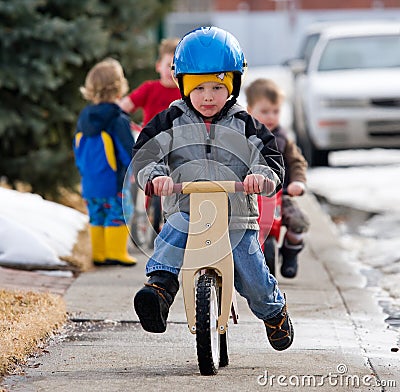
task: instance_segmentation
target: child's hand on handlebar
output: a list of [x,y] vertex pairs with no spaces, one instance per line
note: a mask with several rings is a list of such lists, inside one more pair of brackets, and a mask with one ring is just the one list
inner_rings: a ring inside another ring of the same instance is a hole
[[172,178],[168,176],[157,176],[159,177],[155,177],[152,181],[154,189],[154,194],[158,196],[168,196],[172,194],[173,192],[173,186],[174,184]]
[[247,175],[243,182],[244,189],[245,193],[249,194],[256,193],[260,193],[264,191],[268,194],[272,192],[275,188],[275,185],[273,181],[267,178],[260,174],[251,174]]

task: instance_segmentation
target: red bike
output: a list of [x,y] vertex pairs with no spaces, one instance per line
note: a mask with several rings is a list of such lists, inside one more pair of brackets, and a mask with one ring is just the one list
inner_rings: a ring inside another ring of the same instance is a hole
[[[161,197],[156,196],[150,197],[144,195],[143,191],[139,189],[132,176],[128,184],[129,190],[133,205],[133,212],[128,219],[131,238],[134,244],[139,248],[153,248],[153,243],[157,235],[160,231],[163,223],[162,218]],[[141,125],[131,121],[130,126],[132,134],[135,140],[136,141],[142,129]]]
[[283,191],[281,190],[272,197],[268,197],[259,195],[258,198],[259,216],[258,221],[260,227],[259,236],[259,241],[262,246],[262,248],[266,262],[271,274],[275,275],[276,268],[279,258],[279,247],[278,247],[282,221],[282,197]]

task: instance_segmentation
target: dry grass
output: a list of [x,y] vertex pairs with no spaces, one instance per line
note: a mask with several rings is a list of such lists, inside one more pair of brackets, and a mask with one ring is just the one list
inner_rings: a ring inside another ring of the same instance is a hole
[[76,191],[72,191],[65,188],[60,188],[58,192],[59,196],[55,199],[51,199],[50,197],[46,197],[46,199],[51,200],[64,205],[75,209],[87,215],[87,211],[86,204],[78,190]]
[[16,291],[9,291],[0,289],[0,376],[13,371],[18,364],[24,361],[27,355],[34,353],[42,342],[63,325],[66,320],[66,310],[64,301],[60,296],[47,293],[39,293]]
[[[80,272],[85,272],[93,268],[91,256],[91,246],[89,234],[89,230],[88,225],[78,233],[78,238],[74,246],[71,256],[66,257],[62,257],[62,259],[78,269]],[[56,200],[49,197],[47,199],[77,210],[82,213],[87,214],[86,204],[79,192],[79,188],[77,191],[72,191],[65,188],[60,188],[58,191],[58,196]]]
[[[12,372],[31,354],[37,352],[43,342],[66,322],[66,310],[63,298],[57,295],[48,293],[39,293],[20,291],[11,291],[0,289],[0,378],[6,374]],[[85,271],[91,268],[91,252],[88,226],[78,234],[78,239],[74,247],[72,254],[67,261],[80,270]],[[62,190],[61,199],[56,201],[85,213],[86,209],[84,202],[78,194]],[[19,187],[18,191],[30,191],[29,188]],[[1,180],[0,186],[8,187]],[[4,392],[1,386],[0,392]]]
[[[61,258],[65,261],[78,268],[80,271],[85,272],[93,268],[91,253],[91,245],[89,231],[89,226],[87,225],[83,230],[78,233],[78,238],[74,246],[71,256]],[[59,191],[59,196],[56,202],[75,209],[87,215],[87,210],[85,202],[79,193],[68,190],[62,187]]]
[[80,272],[85,272],[94,268],[92,263],[91,250],[91,245],[88,226],[86,228],[78,233],[78,238],[74,246],[71,256],[65,257],[60,258],[77,268]]

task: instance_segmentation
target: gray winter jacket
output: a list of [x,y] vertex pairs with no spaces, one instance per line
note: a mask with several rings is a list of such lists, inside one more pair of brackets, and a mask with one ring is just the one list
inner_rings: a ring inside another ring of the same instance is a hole
[[[143,188],[147,182],[158,176],[168,175],[172,177],[175,183],[208,180],[227,180],[242,181],[249,173],[262,174],[274,181],[278,190],[283,180],[284,174],[282,156],[277,150],[274,137],[264,126],[256,121],[240,106],[236,104],[212,122],[209,132],[202,118],[183,101],[179,100],[172,103],[170,107],[153,118],[141,132],[134,148],[133,170],[139,186]],[[229,195],[230,205],[230,229],[258,229],[257,219],[258,215],[257,195],[236,194]],[[164,198],[163,209],[166,220],[172,214],[179,211],[189,212],[189,195],[175,194]]]

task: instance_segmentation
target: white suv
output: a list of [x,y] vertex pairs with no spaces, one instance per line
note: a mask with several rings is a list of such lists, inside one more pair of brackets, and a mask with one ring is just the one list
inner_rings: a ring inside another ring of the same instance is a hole
[[[303,151],[311,165],[328,165],[328,151],[345,149],[379,147],[400,147],[400,22],[387,22],[361,23],[329,24],[309,34],[311,49],[304,60],[291,63],[297,67],[294,89],[294,128]],[[299,72],[299,63],[304,65],[303,72]]]

